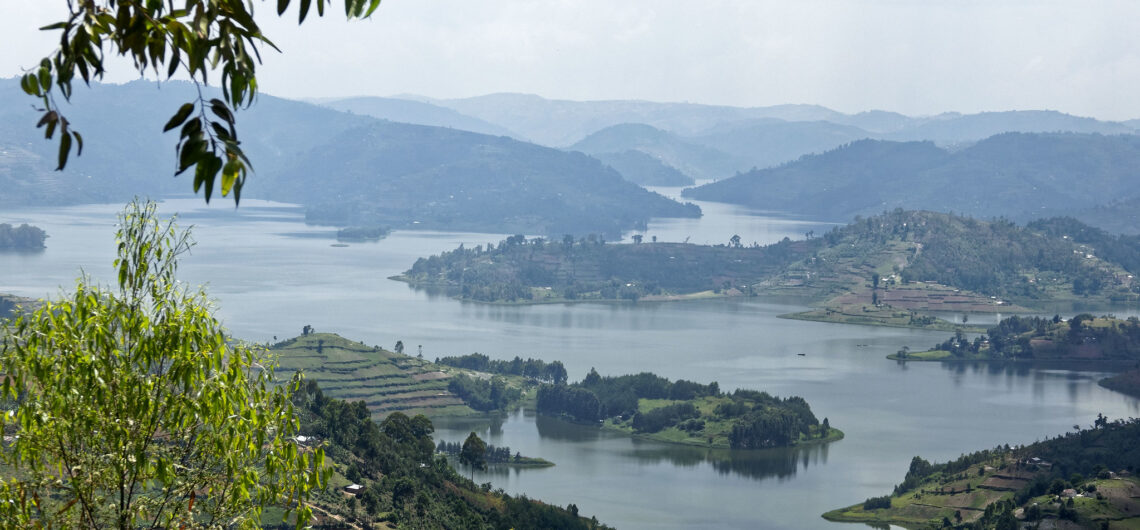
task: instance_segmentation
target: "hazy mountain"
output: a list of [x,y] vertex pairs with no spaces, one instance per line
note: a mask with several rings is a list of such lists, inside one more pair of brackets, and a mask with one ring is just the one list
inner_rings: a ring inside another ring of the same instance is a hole
[[755,208],[781,210],[833,219],[846,219],[857,214],[872,214],[897,207],[949,211],[982,217],[1003,216],[1025,220],[1060,211],[1077,211],[1106,204],[1122,196],[1133,196],[1140,172],[1140,138],[1134,135],[1044,134],[1008,133],[988,138],[968,148],[951,153],[928,142],[895,142],[862,140],[819,155],[811,155],[779,167],[760,170],[684,191],[685,197],[742,204]]
[[1085,222],[1113,233],[1136,235],[1140,234],[1140,194],[1132,197],[1112,201],[1110,203],[1079,211],[1072,215]]
[[[873,137],[871,133],[857,127],[822,121],[808,121],[792,122],[768,118],[721,124],[698,136],[691,137],[686,139],[729,154],[744,164],[733,169],[742,171],[754,168],[766,168],[796,159],[805,154],[820,153],[859,139]],[[722,178],[728,174],[716,175]]]
[[594,154],[593,156],[616,170],[627,180],[643,186],[685,186],[694,184],[694,179],[671,166],[666,164],[656,157],[635,149],[631,149],[626,151]]
[[[256,171],[243,191],[243,197],[285,200],[306,205],[313,219],[329,222],[362,222],[412,226],[473,230],[616,234],[625,229],[642,226],[650,217],[698,216],[700,210],[643,190],[593,158],[504,138],[444,128],[395,123],[262,94],[252,108],[237,113],[239,135]],[[162,125],[181,104],[198,96],[192,85],[185,83],[97,85],[76,91],[65,113],[86,139],[83,156],[73,156],[64,172],[53,172],[56,144],[42,140],[42,131],[33,128],[38,116],[14,79],[0,82],[0,205],[32,205],[127,201],[136,195],[158,197],[190,192],[192,180],[189,176],[173,178],[175,133],[161,134]]]
[[1074,116],[1054,111],[1004,111],[965,115],[949,113],[925,119],[913,119],[911,124],[894,132],[882,135],[882,139],[901,140],[931,140],[942,145],[979,140],[1005,132],[1038,132],[1042,133],[1059,132],[1114,134],[1131,134],[1136,130],[1124,124],[1113,122],[1105,122],[1090,118]]
[[695,134],[721,123],[760,118],[775,118],[791,121],[811,121],[835,118],[841,114],[826,108],[813,105],[780,105],[769,107],[745,108],[685,103],[662,103],[632,100],[592,101],[588,102],[546,99],[535,95],[519,94],[492,94],[473,98],[442,100],[425,100],[498,125],[517,132],[534,142],[551,146],[567,146],[603,128],[624,123],[642,123],[684,135]]
[[597,131],[571,146],[569,149],[589,154],[636,150],[646,153],[692,177],[703,179],[726,177],[736,172],[744,162],[724,152],[682,138],[672,133],[645,124],[635,123],[628,123],[613,126]]
[[355,113],[396,122],[452,128],[485,134],[500,136],[509,136],[519,139],[526,139],[507,129],[480,119],[465,115],[451,109],[424,102],[393,98],[369,97],[350,98],[326,100],[319,105],[342,111]]
[[268,198],[307,204],[310,221],[334,224],[388,224],[396,226],[555,235],[597,233],[616,238],[623,229],[644,225],[652,217],[697,217],[701,212],[695,205],[683,205],[624,180],[616,171],[581,153],[557,150],[502,137],[495,137],[451,129],[379,121],[344,132],[305,152],[269,183],[273,190]]

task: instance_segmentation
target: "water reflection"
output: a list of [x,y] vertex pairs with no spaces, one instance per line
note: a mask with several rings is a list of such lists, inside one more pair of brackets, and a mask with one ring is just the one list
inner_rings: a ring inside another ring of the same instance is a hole
[[639,443],[635,441],[633,450],[625,455],[649,463],[667,462],[678,467],[695,467],[708,463],[719,475],[736,475],[755,480],[775,478],[781,481],[794,477],[799,469],[807,469],[810,465],[827,464],[828,444],[819,444],[801,447],[743,451],[737,450],[683,446],[671,446],[655,443]]

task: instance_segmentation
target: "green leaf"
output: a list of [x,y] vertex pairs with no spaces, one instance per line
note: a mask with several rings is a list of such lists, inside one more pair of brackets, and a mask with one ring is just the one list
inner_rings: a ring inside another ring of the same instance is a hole
[[183,124],[185,121],[193,111],[195,107],[194,103],[184,103],[179,109],[169,120],[164,127],[163,132],[167,132]]
[[303,23],[306,17],[310,7],[311,0],[301,0],[300,10],[299,15],[299,24]]
[[57,171],[62,171],[66,165],[70,152],[72,140],[70,133],[64,131],[62,135],[59,150]]
[[279,16],[283,14],[288,7],[290,0],[278,0],[277,5],[277,10]]
[[233,188],[240,171],[240,163],[235,159],[230,159],[225,165],[222,171],[222,189],[221,187],[222,196],[228,196],[230,192]]
[[371,0],[371,2],[364,16],[364,17],[368,17],[372,15],[375,10],[380,6],[382,0]]

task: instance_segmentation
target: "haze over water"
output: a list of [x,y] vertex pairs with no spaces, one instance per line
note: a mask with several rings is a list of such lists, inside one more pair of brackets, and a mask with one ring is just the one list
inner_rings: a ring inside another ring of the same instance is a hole
[[[1098,412],[1115,419],[1138,415],[1139,402],[1096,386],[1101,373],[1049,369],[901,364],[883,359],[903,346],[923,348],[946,339],[947,333],[804,322],[776,318],[801,307],[775,300],[746,299],[669,303],[496,306],[461,302],[415,290],[386,278],[407,269],[417,258],[457,247],[498,242],[504,235],[397,231],[379,242],[332,248],[331,229],[304,226],[302,213],[291,206],[248,200],[236,211],[225,200],[205,209],[198,198],[169,201],[162,210],[183,209],[182,226],[193,224],[199,245],[181,261],[184,281],[206,283],[228,328],[236,337],[263,342],[298,335],[303,325],[390,348],[401,339],[413,355],[421,344],[425,358],[480,352],[495,358],[530,357],[564,361],[574,381],[593,367],[606,376],[650,370],[666,377],[719,382],[722,389],[745,388],[805,397],[818,417],[845,431],[848,438],[825,447],[755,452],[710,451],[638,441],[519,412],[502,421],[437,421],[437,438],[457,441],[474,429],[490,443],[556,462],[553,468],[476,475],[476,480],[555,504],[576,504],[582,513],[619,528],[661,527],[816,528],[830,525],[818,517],[824,511],[887,493],[902,479],[912,455],[941,460],[1004,443],[1027,443],[1091,423]],[[53,296],[72,285],[81,268],[103,283],[110,282],[114,249],[114,217],[121,205],[67,207],[0,212],[0,222],[29,222],[48,231],[47,251],[36,254],[0,254],[0,291],[35,297]],[[723,205],[705,205],[705,218],[652,223],[646,233],[663,241],[725,242],[734,234],[761,244],[827,231],[833,225],[765,216]],[[1118,316],[1137,314],[1134,308],[1114,308]]]

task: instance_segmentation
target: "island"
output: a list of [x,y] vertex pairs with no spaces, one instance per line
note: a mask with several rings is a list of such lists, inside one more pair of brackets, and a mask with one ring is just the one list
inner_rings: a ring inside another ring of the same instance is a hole
[[983,528],[1016,529],[1028,522],[1042,528],[1136,528],[1140,521],[1140,481],[1132,474],[1140,464],[1140,419],[1110,421],[1099,414],[1090,428],[1073,431],[1023,447],[1001,446],[968,454],[950,462],[933,464],[918,456],[914,457],[902,482],[888,495],[870,498],[861,503],[825,513],[823,517],[829,521],[865,523],[874,526],[898,525],[907,528]]
[[705,385],[685,380],[672,381],[648,372],[604,378],[592,369],[582,381],[572,384],[544,384],[537,390],[536,411],[541,414],[558,417],[574,422],[599,425],[606,429],[662,442],[718,448],[759,449],[831,442],[844,438],[842,431],[831,427],[828,419],[818,420],[805,400],[795,396],[781,399],[759,391],[739,389],[730,393],[722,392],[716,382]]
[[817,307],[788,318],[844,323],[979,332],[985,330],[967,323],[956,325],[931,313],[1021,312],[1060,302],[1080,301],[1090,305],[1140,301],[1140,283],[1133,280],[1140,267],[1140,236],[1113,236],[1069,218],[1045,219],[1023,227],[1002,219],[986,221],[937,212],[897,210],[868,218],[858,217],[851,224],[817,235],[809,230],[802,241],[787,239],[768,245],[748,244],[737,235],[726,236],[724,245],[704,245],[658,242],[636,234],[630,244],[614,244],[597,237],[577,238],[566,234],[560,241],[514,235],[497,244],[466,246],[415,261],[410,269],[392,279],[407,282],[415,287],[439,290],[461,300],[503,304],[666,301],[714,297],[793,296]]
[[45,231],[40,228],[26,224],[22,224],[14,227],[12,224],[0,224],[0,251],[8,250],[25,251],[37,251],[45,248],[45,241],[48,236]]
[[[542,458],[523,456],[517,451],[512,453],[510,447],[500,447],[490,444],[485,447],[484,459],[487,465],[517,468],[530,468],[553,467],[554,463]],[[436,452],[449,457],[457,457],[461,454],[462,442],[448,442],[442,439],[437,443]]]

